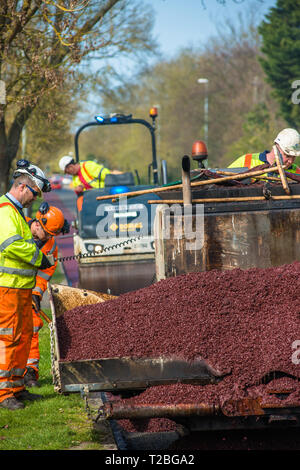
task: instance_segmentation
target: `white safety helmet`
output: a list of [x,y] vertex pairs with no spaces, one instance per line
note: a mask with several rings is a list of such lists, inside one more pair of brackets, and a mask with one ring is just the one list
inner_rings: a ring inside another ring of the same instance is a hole
[[28,160],[22,159],[17,161],[17,169],[14,171],[13,176],[14,179],[22,175],[23,174],[27,174],[34,183],[40,191],[40,195],[43,192],[47,192],[51,191],[51,185],[49,181],[41,169],[35,165],[31,164]]
[[64,156],[60,159],[59,164],[59,166],[62,172],[65,172],[66,167],[71,163],[74,162],[73,157],[69,156]]
[[300,135],[297,130],[290,128],[286,128],[281,131],[277,136],[274,142],[278,144],[280,146],[284,153],[288,155],[297,157],[300,156]]

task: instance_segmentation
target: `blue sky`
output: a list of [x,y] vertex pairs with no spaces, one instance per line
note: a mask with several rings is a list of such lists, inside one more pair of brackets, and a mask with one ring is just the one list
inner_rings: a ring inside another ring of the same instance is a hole
[[[220,4],[217,0],[144,0],[145,4],[150,5],[154,11],[155,19],[153,31],[153,36],[158,44],[163,58],[167,60],[179,53],[181,49],[191,46],[198,48],[205,47],[209,42],[210,38],[218,34],[218,29],[222,28],[228,19],[232,24],[239,25],[239,15],[242,14],[244,23],[254,9],[255,13],[255,19],[259,24],[270,8],[276,4],[276,0],[224,0],[225,5]],[[115,66],[119,73],[128,76],[133,75],[136,70],[136,61],[119,56],[108,60],[111,64]],[[147,58],[151,62],[152,60],[157,61],[157,56],[152,59]]]
[[247,14],[251,6],[255,8],[258,19],[263,17],[272,6],[275,6],[277,0],[227,0],[224,6],[216,0],[148,0],[147,3],[151,5],[155,12],[155,19],[154,34],[160,46],[162,53],[167,57],[174,56],[181,48],[189,46],[204,46],[210,37],[217,34],[217,27],[221,25],[227,18],[234,22],[238,20],[238,15],[241,13]]
[[[155,20],[153,34],[159,44],[161,52],[166,60],[177,54],[183,48],[190,46],[200,47],[208,44],[210,38],[218,33],[218,30],[229,18],[232,23],[238,23],[239,14],[248,15],[251,8],[255,9],[257,21],[261,21],[270,8],[276,4],[276,0],[227,0],[224,6],[216,0],[143,0],[148,4],[152,6],[155,14]],[[136,65],[127,59],[121,59],[117,57],[110,62],[118,67],[118,72],[127,76],[136,71]],[[93,115],[99,111],[99,97],[92,96],[89,106],[89,113]],[[94,66],[97,71],[97,61],[94,61]],[[95,108],[98,111],[91,111]],[[79,118],[82,119],[81,113]]]

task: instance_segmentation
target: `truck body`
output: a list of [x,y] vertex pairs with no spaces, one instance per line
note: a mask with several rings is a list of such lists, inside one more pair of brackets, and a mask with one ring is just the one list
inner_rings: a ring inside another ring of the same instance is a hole
[[[198,244],[192,243],[193,237],[186,238],[184,231],[178,235],[177,226],[184,227],[184,206],[180,202],[182,196],[180,191],[162,192],[158,194],[162,200],[172,200],[173,204],[160,204],[157,211],[157,222],[155,226],[156,252],[156,270],[157,280],[197,271],[207,271],[213,269],[224,270],[238,268],[244,269],[255,268],[266,268],[290,263],[300,259],[300,214],[299,199],[287,198],[280,184],[274,184],[271,190],[273,195],[283,199],[265,199],[263,195],[264,189],[264,184],[256,184],[233,187],[216,185],[205,189],[193,189],[192,194],[194,199],[205,201],[215,199],[216,202],[203,202],[192,205],[191,227],[194,235],[197,228],[196,220],[198,216],[201,223],[202,238]],[[291,184],[290,188],[294,196],[300,195],[299,184]],[[234,202],[217,202],[218,198],[225,199],[245,198]],[[165,236],[166,226],[170,227],[168,236]],[[258,197],[262,200],[251,200]],[[183,210],[176,211],[176,207]],[[195,210],[198,206],[198,215]]]
[[79,282],[79,288],[91,289],[100,292],[109,292],[116,295],[150,285],[155,280],[155,254],[153,232],[153,225],[155,208],[151,208],[147,203],[147,198],[143,196],[133,197],[123,202],[99,201],[96,197],[127,191],[132,191],[155,187],[158,183],[155,136],[155,126],[156,110],[152,107],[152,124],[142,119],[133,119],[131,115],[127,116],[116,114],[108,116],[96,116],[95,121],[86,123],[77,130],[75,137],[75,153],[76,161],[79,162],[79,137],[82,131],[91,126],[103,127],[108,125],[113,131],[116,125],[141,125],[147,128],[151,137],[152,161],[148,165],[148,185],[138,184],[132,172],[118,175],[108,175],[105,181],[105,187],[85,191],[77,215],[77,225],[78,231],[74,238],[74,253],[78,258]]
[[95,197],[104,195],[109,193],[109,189],[94,189],[84,193],[82,208],[78,213],[78,232],[74,237],[74,255],[80,255],[78,264],[79,274],[79,287],[109,293],[116,295],[150,285],[155,280],[155,254],[153,230],[154,210],[148,205],[146,197],[134,197],[125,202],[97,201]]

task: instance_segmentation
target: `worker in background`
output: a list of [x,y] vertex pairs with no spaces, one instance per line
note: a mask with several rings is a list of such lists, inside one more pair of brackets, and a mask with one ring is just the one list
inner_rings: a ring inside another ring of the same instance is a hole
[[[274,143],[282,157],[282,164],[287,166],[286,171],[292,173],[300,173],[300,169],[294,162],[296,157],[300,156],[300,135],[297,130],[290,128],[286,128],[279,132],[279,133],[275,139]],[[271,151],[265,150],[264,152],[260,153],[247,154],[240,157],[230,164],[228,168],[237,168],[246,167],[249,169],[267,163],[273,165],[275,161],[275,155],[273,147]]]
[[16,169],[13,174],[13,183],[9,192],[0,197],[0,215],[1,219],[0,234],[0,367],[0,407],[12,410],[24,408],[23,401],[41,398],[42,396],[28,392],[24,385],[24,378],[33,330],[32,307],[32,290],[35,284],[35,280],[38,269],[49,268],[52,264],[45,254],[40,251],[33,240],[31,232],[23,212],[23,208],[28,208],[38,196],[51,190],[51,186],[41,169],[26,160],[18,160]]
[[37,273],[35,285],[32,292],[33,333],[29,355],[27,362],[26,372],[24,378],[26,387],[34,387],[39,386],[38,380],[39,376],[39,361],[40,357],[39,346],[39,330],[43,327],[43,322],[40,316],[40,306],[43,295],[47,288],[48,283],[52,277],[56,269],[58,260],[58,248],[54,237],[61,233],[64,234],[69,232],[69,224],[60,209],[54,206],[49,206],[48,202],[43,202],[36,214],[35,220],[27,218],[28,223],[34,240],[39,249],[47,256],[53,256],[54,262],[52,266],[43,270],[39,269]]
[[103,188],[106,175],[112,172],[102,165],[97,163],[93,161],[75,162],[71,156],[65,156],[60,159],[59,164],[61,171],[67,174],[72,175],[73,183],[72,181],[73,188],[75,192],[79,197],[84,191],[95,188]]

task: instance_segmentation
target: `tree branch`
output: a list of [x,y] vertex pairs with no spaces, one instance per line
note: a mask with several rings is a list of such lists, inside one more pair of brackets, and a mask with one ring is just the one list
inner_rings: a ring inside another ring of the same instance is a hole
[[[90,32],[95,25],[102,20],[107,13],[121,0],[108,0],[107,4],[102,7],[90,20],[86,21],[82,27],[78,29],[78,30],[73,36],[71,41],[74,46],[77,43],[81,40],[83,36]],[[70,47],[64,46],[60,48],[60,53],[53,56],[52,64],[60,64],[70,51]]]
[[42,0],[36,0],[36,5],[31,8],[30,9],[31,1],[32,0],[24,0],[23,6],[21,11],[19,15],[15,17],[15,23],[13,28],[10,34],[7,38],[5,42],[8,44],[11,44],[17,35],[19,33],[20,33],[37,12],[41,6],[42,2]]

